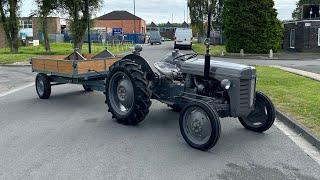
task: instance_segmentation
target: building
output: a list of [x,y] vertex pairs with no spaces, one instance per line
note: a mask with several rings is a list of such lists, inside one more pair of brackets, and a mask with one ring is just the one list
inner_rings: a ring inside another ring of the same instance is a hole
[[189,24],[185,22],[184,22],[181,24],[176,23],[172,24],[169,22],[168,22],[164,24],[160,24],[156,25],[154,22],[151,22],[147,27],[147,31],[159,31],[162,37],[163,37],[174,40],[174,35],[176,28],[189,28]]
[[[19,35],[21,38],[28,37],[26,38],[31,38],[34,40],[41,40],[43,39],[41,29],[40,18],[38,17],[24,17],[19,20],[20,24],[20,28]],[[56,17],[48,17],[48,26],[47,31],[48,29],[48,34],[51,36],[61,35],[61,34],[67,27],[67,20],[62,18]]]
[[117,30],[117,32],[121,32],[123,34],[145,34],[146,32],[146,24],[145,20],[126,11],[114,11],[107,14],[101,16],[95,19],[95,28],[102,29],[100,28]]
[[[20,29],[18,34],[20,39],[37,40],[42,40],[43,38],[41,31],[41,29],[40,18],[36,17],[21,17],[19,20]],[[61,36],[61,34],[67,27],[67,21],[68,20],[57,17],[48,17],[48,28],[47,28],[49,36],[50,36],[50,40],[56,40],[56,36]],[[0,24],[0,48],[5,47],[7,43],[6,44],[6,39],[4,31],[2,26]]]
[[284,50],[288,51],[299,52],[320,52],[320,22],[319,5],[304,5],[302,13],[302,20],[296,21],[289,21],[284,23],[284,39],[283,44]]

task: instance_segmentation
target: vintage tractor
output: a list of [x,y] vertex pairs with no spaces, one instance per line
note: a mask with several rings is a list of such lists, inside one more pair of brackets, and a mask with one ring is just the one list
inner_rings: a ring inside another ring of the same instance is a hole
[[113,64],[110,68],[106,80],[105,92],[107,105],[114,118],[120,123],[128,125],[136,125],[145,119],[149,111],[151,104],[151,99],[157,100],[166,104],[170,107],[177,111],[181,111],[179,122],[181,134],[187,143],[194,148],[202,150],[207,150],[213,147],[217,142],[221,133],[220,118],[227,117],[233,117],[238,118],[242,125],[248,129],[257,132],[263,132],[269,129],[273,125],[275,118],[275,109],[270,99],[261,92],[256,92],[256,69],[253,67],[237,64],[218,61],[210,61],[207,65],[209,65],[209,71],[205,73],[206,64],[204,59],[198,59],[196,54],[182,54],[177,50],[162,60],[154,64],[159,73],[154,72],[147,62],[139,54],[142,48],[137,46],[133,54],[127,56]]

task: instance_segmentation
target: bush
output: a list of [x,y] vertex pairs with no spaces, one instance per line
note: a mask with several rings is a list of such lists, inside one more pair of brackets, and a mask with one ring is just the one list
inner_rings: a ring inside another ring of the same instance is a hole
[[225,0],[224,3],[223,17],[223,21],[224,33],[227,39],[226,44],[226,50],[229,52],[239,53],[242,48],[247,53],[268,53],[270,49],[273,49],[275,52],[281,48],[282,38],[282,34],[283,28],[281,22],[277,18],[277,13],[274,7],[274,0]]

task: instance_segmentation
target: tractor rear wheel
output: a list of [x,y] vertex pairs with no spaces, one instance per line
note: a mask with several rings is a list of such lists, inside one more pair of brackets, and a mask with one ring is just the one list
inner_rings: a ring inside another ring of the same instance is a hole
[[275,120],[275,110],[274,106],[269,98],[261,92],[256,92],[255,110],[250,113],[247,117],[240,117],[239,120],[242,125],[247,129],[256,132],[262,132],[266,131],[271,128]]
[[105,92],[106,98],[106,103],[110,109],[108,110],[112,115],[112,117],[116,119],[119,123],[127,125],[136,125],[145,119],[145,118],[149,112],[149,109],[151,105],[151,91],[149,87],[149,82],[146,78],[145,73],[141,70],[141,66],[134,62],[130,60],[120,60],[110,67],[110,71],[106,80],[106,88]]

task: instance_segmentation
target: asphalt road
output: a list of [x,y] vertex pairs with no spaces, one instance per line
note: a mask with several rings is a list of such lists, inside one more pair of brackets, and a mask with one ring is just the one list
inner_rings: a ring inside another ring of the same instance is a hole
[[[149,114],[145,121],[136,127],[128,127],[116,123],[107,112],[104,102],[105,98],[101,92],[85,93],[80,86],[72,85],[54,86],[50,100],[39,100],[33,86],[0,98],[0,179],[240,179],[279,179],[283,180],[300,179],[309,180],[320,179],[320,165],[311,158],[277,128],[273,126],[267,133],[259,134],[245,130],[237,120],[232,118],[221,119],[222,131],[220,140],[216,146],[208,152],[203,152],[190,148],[184,141],[179,131],[178,120],[179,114],[173,112],[161,103],[154,101]],[[167,43],[164,45],[146,46],[142,55],[152,62],[160,59],[166,53],[172,51],[171,44]]]

